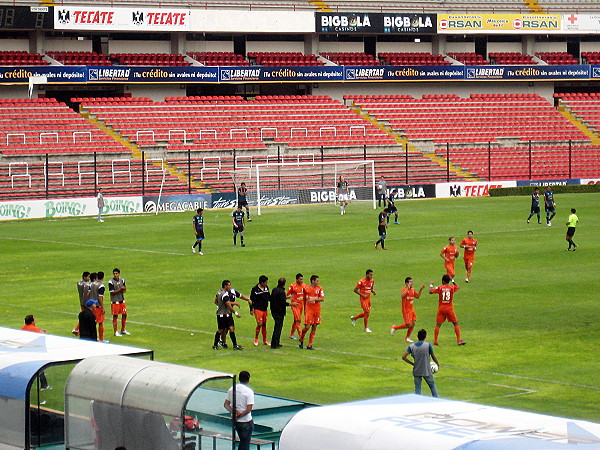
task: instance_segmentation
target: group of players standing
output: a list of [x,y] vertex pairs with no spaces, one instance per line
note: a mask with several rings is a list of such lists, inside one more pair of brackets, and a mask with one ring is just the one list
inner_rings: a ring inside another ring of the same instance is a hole
[[[237,191],[237,207],[232,214],[233,232],[233,245],[237,246],[237,237],[239,234],[241,247],[245,247],[244,238],[244,231],[246,223],[246,216],[248,221],[253,221],[250,217],[250,211],[247,199],[248,192],[245,184],[243,181]],[[205,238],[204,229],[204,225],[203,208],[197,208],[197,213],[193,218],[193,227],[196,239],[191,249],[193,253],[197,253],[202,256],[202,242]],[[241,209],[245,206],[246,212]]]
[[[78,322],[72,333],[83,339],[97,340],[101,342],[110,342],[104,339],[105,304],[104,302],[105,286],[103,282],[104,278],[104,272],[100,271],[92,273],[85,271],[82,275],[82,280],[78,281],[77,286],[81,310]],[[124,294],[127,290],[125,280],[121,278],[119,268],[114,268],[113,277],[109,282],[110,301],[114,336],[119,337],[130,334],[126,329],[127,311]],[[121,314],[121,332],[118,331],[118,318]]]
[[[217,292],[214,302],[217,307],[217,323],[218,329],[214,336],[213,349],[228,348],[226,339],[228,332],[235,351],[243,349],[236,341],[234,316],[241,318],[241,313],[233,308],[240,307],[237,298],[247,301],[250,307],[250,313],[255,317],[256,323],[254,342],[255,347],[259,345],[259,336],[262,337],[262,343],[274,349],[281,348],[280,340],[284,318],[286,314],[286,307],[291,307],[294,319],[290,332],[289,338],[299,340],[299,348],[304,348],[305,335],[310,331],[306,350],[312,350],[317,327],[321,322],[321,304],[324,300],[324,293],[318,275],[311,276],[309,285],[304,284],[304,277],[300,273],[296,275],[296,281],[285,291],[286,279],[282,277],[278,279],[278,286],[269,293],[268,277],[264,275],[259,276],[258,284],[253,287],[249,298],[232,288],[230,280],[223,280],[221,289]],[[271,342],[267,341],[267,322],[269,305],[274,321],[274,327]],[[304,327],[301,329],[301,320],[304,312]],[[298,332],[298,338],[294,335]]]

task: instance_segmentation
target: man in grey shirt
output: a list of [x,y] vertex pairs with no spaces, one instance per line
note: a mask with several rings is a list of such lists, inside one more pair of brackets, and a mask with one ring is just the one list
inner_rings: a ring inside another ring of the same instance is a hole
[[[430,363],[430,355],[439,368],[439,363],[433,349],[432,345],[425,341],[427,334],[426,330],[422,329],[418,332],[418,342],[412,343],[402,355],[402,359],[413,366],[413,372],[415,388],[415,394],[420,395],[422,380],[424,378],[431,391],[432,397],[438,397],[438,394],[433,375],[433,372]],[[412,355],[414,362],[408,359],[408,354]]]
[[386,205],[387,185],[387,184],[383,175],[382,175],[377,183],[376,188],[377,197],[378,201],[378,205],[379,207],[384,206]]

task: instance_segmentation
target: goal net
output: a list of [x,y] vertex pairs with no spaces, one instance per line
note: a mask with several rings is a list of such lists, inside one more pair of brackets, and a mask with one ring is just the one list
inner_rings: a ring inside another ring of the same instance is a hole
[[232,174],[236,188],[245,181],[249,194],[248,199],[251,205],[256,205],[259,216],[263,207],[285,204],[308,203],[336,203],[338,199],[337,185],[341,176],[349,183],[349,201],[370,201],[376,209],[374,160],[342,160],[338,161],[316,162],[262,163],[256,164],[251,167],[236,171]]

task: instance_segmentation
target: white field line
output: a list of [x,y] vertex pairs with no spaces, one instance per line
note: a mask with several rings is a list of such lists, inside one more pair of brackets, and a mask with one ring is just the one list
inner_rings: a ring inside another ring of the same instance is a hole
[[[355,358],[360,361],[364,361],[367,359],[385,361],[396,363],[401,363],[400,359],[345,351],[332,350],[318,347],[314,352],[303,349],[299,355],[304,358],[314,359],[326,362],[344,364],[344,362],[336,359],[331,358],[331,356],[338,355],[350,356]],[[454,370],[496,376],[503,376],[523,380],[540,382],[587,389],[600,390],[600,386],[593,386],[575,383],[504,373],[492,371],[486,371],[469,368],[446,365],[442,367]],[[193,329],[128,320],[128,323],[151,327],[204,335],[213,336],[216,330],[212,331]],[[79,313],[74,312],[60,311],[51,311],[45,308],[39,308],[3,302],[0,303],[2,305],[30,310],[35,310],[75,316]],[[398,371],[398,367],[390,367],[374,364],[364,364],[353,361],[352,365],[386,371]],[[281,342],[284,347],[298,347],[297,341],[290,343]],[[239,341],[245,341],[252,342],[254,338],[241,336],[237,336]],[[330,357],[326,357],[328,353]],[[261,345],[260,348],[265,347]]]

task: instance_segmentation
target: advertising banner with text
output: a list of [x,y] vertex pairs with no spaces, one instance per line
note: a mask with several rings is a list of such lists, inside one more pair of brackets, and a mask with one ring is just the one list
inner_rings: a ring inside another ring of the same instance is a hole
[[553,65],[534,65],[536,66],[528,65],[523,66],[519,65],[495,66],[465,66],[465,74],[467,80],[483,80],[487,81],[494,80],[500,80],[504,81],[511,80],[559,80],[590,79],[591,70],[589,65],[567,65],[563,66]]
[[211,194],[183,194],[179,195],[165,195],[160,197],[156,196],[143,196],[143,204],[144,212],[154,213],[159,212],[172,212],[195,211],[199,208],[209,208],[211,205]]
[[283,81],[296,82],[339,81],[344,81],[344,68],[340,66],[319,66],[297,67],[274,67],[257,66],[253,67],[221,67],[219,77],[221,82],[279,82]]
[[398,13],[394,14],[380,13],[323,13],[317,12],[315,15],[315,28],[317,33],[340,33],[344,34],[361,33],[395,34],[436,33],[436,14],[404,14]]
[[352,67],[344,67],[345,81],[407,81],[420,80],[425,81],[460,80],[464,80],[464,66],[375,66],[354,66]]
[[500,181],[478,182],[460,182],[440,183],[435,185],[436,193],[436,198],[463,197],[472,197],[489,196],[489,190],[493,188],[516,187],[517,185],[516,181],[509,181],[504,180]]
[[[31,200],[0,202],[0,220],[7,220],[39,218],[75,217],[92,216],[97,215],[98,211],[96,198],[91,197],[84,198],[51,199],[45,200]],[[136,197],[105,197],[105,206],[102,213],[104,215],[119,214],[133,214],[142,212],[142,197],[134,196]]]
[[474,34],[478,33],[485,34],[493,34],[497,33],[506,34],[536,34],[542,32],[546,34],[562,32],[562,15],[532,14],[437,14],[437,32],[441,34]]
[[562,16],[562,28],[563,32],[582,33],[588,33],[592,34],[596,33],[600,33],[600,14],[566,14]]
[[54,11],[54,25],[56,30],[125,31],[129,32],[142,31],[189,31],[189,19],[190,11],[186,9],[148,8],[120,8],[84,6],[55,6]]

